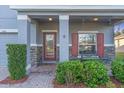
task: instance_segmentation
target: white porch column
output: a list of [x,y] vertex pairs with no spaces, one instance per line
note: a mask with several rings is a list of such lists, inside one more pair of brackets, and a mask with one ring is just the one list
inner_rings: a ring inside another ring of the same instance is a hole
[[59,60],[60,62],[69,60],[69,45],[68,47],[69,43],[69,15],[60,15],[59,18],[59,41],[60,45],[59,50]]
[[27,46],[27,67],[26,68],[28,74],[30,71],[31,66],[30,59],[30,22],[31,22],[30,18],[26,15],[19,15],[17,16],[18,24],[18,43],[22,44],[26,44]]

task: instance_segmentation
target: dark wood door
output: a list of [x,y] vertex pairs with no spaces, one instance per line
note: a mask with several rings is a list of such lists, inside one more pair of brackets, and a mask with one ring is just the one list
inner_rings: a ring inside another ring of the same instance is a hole
[[54,32],[46,32],[42,35],[44,35],[44,44],[43,42],[44,46],[44,60],[56,60],[56,33]]

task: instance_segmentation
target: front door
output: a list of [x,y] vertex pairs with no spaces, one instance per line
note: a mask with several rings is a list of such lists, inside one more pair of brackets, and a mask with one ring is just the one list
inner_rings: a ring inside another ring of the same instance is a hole
[[54,32],[45,32],[43,33],[44,37],[44,44],[43,42],[44,46],[44,60],[47,60],[45,61],[50,60],[48,61],[52,60],[54,60],[52,61],[56,60],[56,33]]

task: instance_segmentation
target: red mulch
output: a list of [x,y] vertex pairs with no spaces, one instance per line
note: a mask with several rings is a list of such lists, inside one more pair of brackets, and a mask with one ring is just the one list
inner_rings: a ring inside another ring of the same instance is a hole
[[[89,88],[84,84],[83,83],[77,84],[67,84],[69,85],[65,84],[59,84],[57,81],[53,80],[54,89],[55,88]],[[116,86],[116,88],[121,88],[122,83],[114,78],[115,77],[110,77],[110,79]],[[98,87],[100,88],[108,88],[104,85],[100,86]]]
[[25,76],[25,77],[19,80],[13,80],[9,77],[5,78],[4,80],[0,81],[0,84],[16,84],[25,82],[28,78],[28,76]]
[[54,80],[53,79],[54,88],[86,88],[86,87],[83,83],[77,84],[67,84],[69,85],[65,84],[60,84]]
[[112,82],[116,85],[117,88],[120,88],[122,84],[122,83],[113,77],[111,76],[110,78]]

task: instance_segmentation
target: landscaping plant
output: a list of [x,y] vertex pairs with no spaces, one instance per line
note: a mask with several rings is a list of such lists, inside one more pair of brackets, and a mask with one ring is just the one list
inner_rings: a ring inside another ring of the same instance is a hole
[[107,73],[107,70],[104,65],[100,60],[87,60],[83,62],[77,61],[65,61],[67,62],[60,63],[57,65],[56,76],[56,81],[62,84],[67,83],[65,84],[75,83],[73,84],[79,83],[83,83],[87,85],[89,87],[97,87],[99,85],[104,85],[109,81],[109,77]]
[[112,63],[112,73],[115,78],[124,83],[124,61],[122,60],[114,60]]
[[83,63],[84,68],[83,66],[84,72],[82,76],[83,80],[83,82],[89,87],[97,87],[98,85],[102,85],[107,83],[109,81],[109,77],[107,73],[107,69],[106,69],[104,64],[99,60],[88,60]]
[[24,44],[8,44],[7,47],[8,61],[8,67],[10,75],[10,78],[14,80],[18,80],[26,76],[26,45]]
[[82,80],[82,76],[81,76],[83,72],[83,65],[84,64],[80,63],[81,62],[77,60],[75,61],[68,61],[61,63],[60,62],[57,66],[56,74],[56,78],[57,82],[62,83],[60,84],[67,83],[65,84],[75,83],[73,84],[80,83]]

